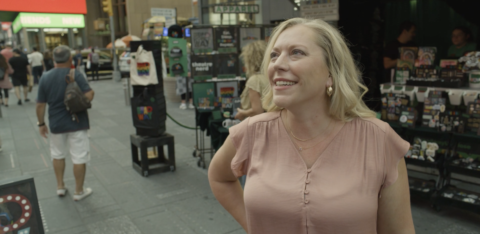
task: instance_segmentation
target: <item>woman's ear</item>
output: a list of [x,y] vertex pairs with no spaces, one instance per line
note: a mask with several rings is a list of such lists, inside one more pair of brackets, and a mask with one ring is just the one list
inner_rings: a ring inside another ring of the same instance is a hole
[[333,79],[331,74],[330,73],[326,83],[326,87],[332,87],[333,85]]

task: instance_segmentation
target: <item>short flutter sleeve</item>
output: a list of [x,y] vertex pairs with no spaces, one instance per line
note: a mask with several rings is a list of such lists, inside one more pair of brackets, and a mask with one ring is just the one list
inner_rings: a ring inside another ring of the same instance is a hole
[[249,133],[248,125],[250,118],[245,119],[245,120],[229,129],[229,136],[233,143],[236,149],[236,153],[231,163],[231,168],[235,176],[239,177],[246,174],[247,172],[250,159],[251,152],[251,148],[250,144],[251,140]]
[[384,144],[385,153],[384,151],[385,159],[385,180],[383,186],[385,188],[393,184],[397,180],[398,176],[398,163],[404,156],[410,148],[410,144],[404,140],[387,124],[385,131],[385,140]]

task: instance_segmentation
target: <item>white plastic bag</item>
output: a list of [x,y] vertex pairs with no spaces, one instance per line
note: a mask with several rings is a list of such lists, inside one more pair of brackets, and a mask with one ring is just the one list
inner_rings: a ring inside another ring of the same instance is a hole
[[140,45],[136,53],[131,54],[130,75],[131,85],[138,85],[142,86],[158,84],[157,73],[155,63],[152,52],[144,50],[142,45]]

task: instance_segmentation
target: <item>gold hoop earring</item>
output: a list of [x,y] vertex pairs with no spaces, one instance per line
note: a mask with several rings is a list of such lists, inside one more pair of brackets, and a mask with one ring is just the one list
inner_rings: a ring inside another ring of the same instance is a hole
[[327,89],[327,94],[330,98],[333,94],[333,89],[330,85]]

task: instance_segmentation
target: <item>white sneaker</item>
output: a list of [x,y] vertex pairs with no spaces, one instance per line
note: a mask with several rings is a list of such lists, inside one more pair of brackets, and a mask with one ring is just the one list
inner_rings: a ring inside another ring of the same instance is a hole
[[182,103],[179,108],[183,110],[187,109],[187,107],[185,103]]
[[92,192],[93,192],[91,188],[84,188],[84,191],[80,194],[74,194],[73,197],[74,201],[78,201],[81,200],[86,197],[92,194]]
[[191,102],[188,107],[190,108],[188,109],[195,109],[195,107]]

